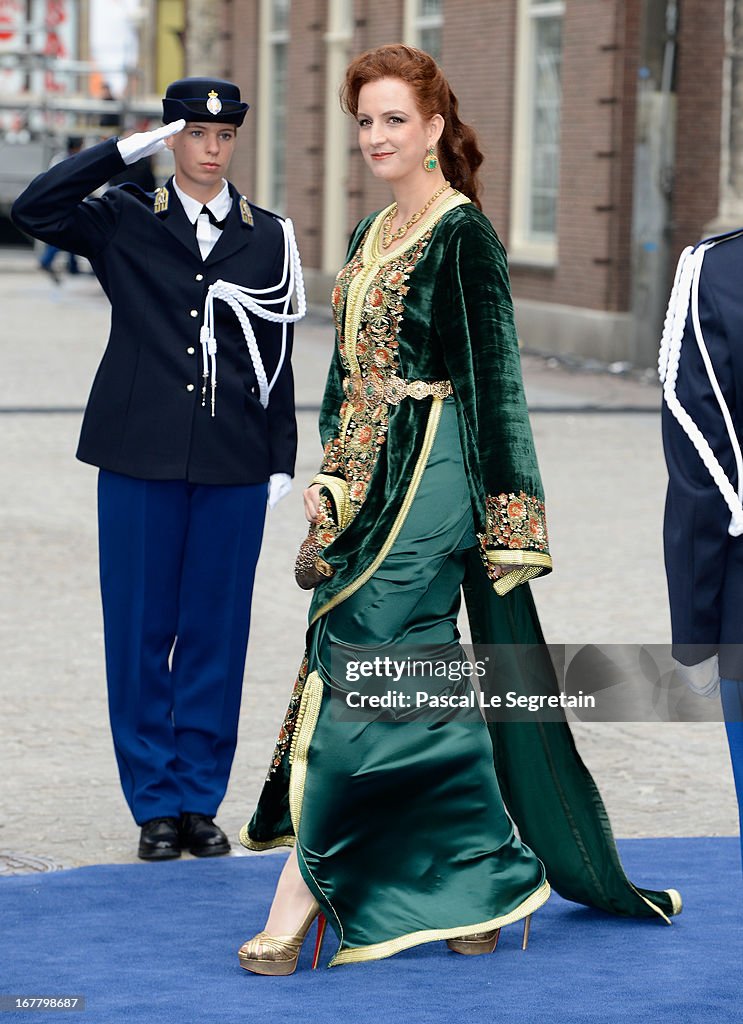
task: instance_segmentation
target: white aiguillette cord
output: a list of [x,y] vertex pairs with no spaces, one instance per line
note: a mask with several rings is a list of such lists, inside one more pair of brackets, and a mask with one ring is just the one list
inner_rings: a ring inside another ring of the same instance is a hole
[[[699,286],[702,266],[706,252],[717,243],[713,241],[695,247],[686,247],[679,260],[665,320],[659,355],[659,376],[663,386],[664,401],[691,441],[722,495],[731,512],[731,519],[728,529],[729,535],[740,536],[743,532],[743,461],[740,444],[732,422],[732,418],[715,373],[703,335],[699,314]],[[725,424],[735,459],[738,487],[736,492],[708,442],[697,425],[676,396],[676,387],[683,336],[690,303],[694,335]]]
[[[215,334],[214,299],[222,300],[233,310],[241,326],[251,358],[258,383],[260,404],[267,409],[270,393],[282,368],[286,353],[288,324],[300,321],[306,314],[306,297],[301,264],[292,222],[287,218],[281,222],[284,238],[284,260],[282,276],[278,283],[263,289],[252,289],[220,280],[210,286],[205,300],[204,319],[200,332],[203,367],[202,407],[206,405],[207,388],[211,382],[211,417],[215,415],[217,376],[217,340]],[[272,378],[269,383],[253,329],[246,310],[263,320],[282,324],[282,340],[280,356]],[[297,313],[287,313],[296,288]],[[272,298],[264,297],[285,288],[284,293]],[[272,306],[283,307],[281,312],[274,310]]]

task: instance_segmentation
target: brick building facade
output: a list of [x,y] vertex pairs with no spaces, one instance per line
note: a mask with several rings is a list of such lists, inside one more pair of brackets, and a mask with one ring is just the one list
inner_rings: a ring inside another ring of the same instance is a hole
[[508,248],[520,335],[528,348],[653,364],[672,267],[680,249],[712,228],[735,222],[743,160],[736,161],[737,99],[733,37],[743,22],[742,0],[296,0],[223,0],[224,74],[238,81],[252,105],[233,177],[258,203],[280,209],[294,219],[312,299],[325,302],[331,277],[341,263],[348,234],[360,217],[390,201],[383,187],[368,174],[356,149],[354,126],[338,110],[337,91],[347,59],[365,49],[399,39],[426,47],[436,54],[459,100],[461,117],[477,129],[486,159],[482,172],[485,210]]

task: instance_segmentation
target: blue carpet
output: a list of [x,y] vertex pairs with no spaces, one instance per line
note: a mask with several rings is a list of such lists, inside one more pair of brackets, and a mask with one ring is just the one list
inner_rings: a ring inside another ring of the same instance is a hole
[[[310,972],[311,943],[307,942],[296,975],[281,979],[252,976],[238,967],[237,947],[260,928],[284,857],[272,856],[82,868],[51,874],[21,876],[0,881],[0,994],[52,995],[65,993],[86,996],[85,1012],[10,1013],[1,1020],[110,1024],[127,1021],[157,1024],[234,1024],[454,1024],[458,1022],[644,1024],[723,1023],[741,1019],[743,969],[740,943],[743,896],[739,842],[734,838],[624,840],[619,845],[629,876],[649,887],[675,886],[683,893],[685,909],[672,926],[619,919],[572,905],[555,896],[534,916],[529,950],[520,952],[520,925],[505,928],[495,955],[467,958],[448,952],[443,943],[428,944],[384,961]],[[335,948],[330,930],[322,954],[325,963]]]

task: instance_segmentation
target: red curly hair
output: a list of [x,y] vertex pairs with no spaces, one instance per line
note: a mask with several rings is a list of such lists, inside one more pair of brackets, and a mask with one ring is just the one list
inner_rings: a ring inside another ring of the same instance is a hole
[[438,144],[438,155],[442,171],[451,184],[481,208],[478,170],[484,160],[474,129],[460,120],[458,112],[458,102],[441,69],[431,56],[419,49],[403,44],[388,44],[363,53],[352,61],[348,67],[340,95],[342,109],[356,117],[360,90],[366,84],[384,78],[397,78],[409,85],[414,94],[418,111],[425,120],[439,114],[444,118],[444,129]]

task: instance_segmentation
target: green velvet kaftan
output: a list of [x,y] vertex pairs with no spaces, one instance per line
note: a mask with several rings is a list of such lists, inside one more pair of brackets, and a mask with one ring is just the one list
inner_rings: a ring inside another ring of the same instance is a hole
[[[613,912],[666,919],[681,908],[676,891],[638,890],[624,876],[601,798],[576,750],[566,722],[485,723],[478,713],[441,719],[340,720],[330,699],[348,690],[330,653],[347,648],[369,652],[411,642],[455,653],[458,646],[456,620],[463,589],[475,644],[534,644],[541,657],[542,689],[558,691],[526,581],[551,570],[541,483],[524,396],[505,254],[487,218],[457,192],[421,220],[401,247],[385,254],[378,245],[383,211],[358,225],[332,295],[338,337],[319,420],[325,458],[316,480],[324,485],[316,531],[332,575],[316,589],[310,610],[307,648],[257,810],[240,835],[244,845],[255,850],[296,843],[300,869],[339,937],[333,964],[385,957],[417,943],[485,930],[523,918],[548,898],[550,882],[565,897]],[[508,678],[508,689],[519,689],[518,665]]]

